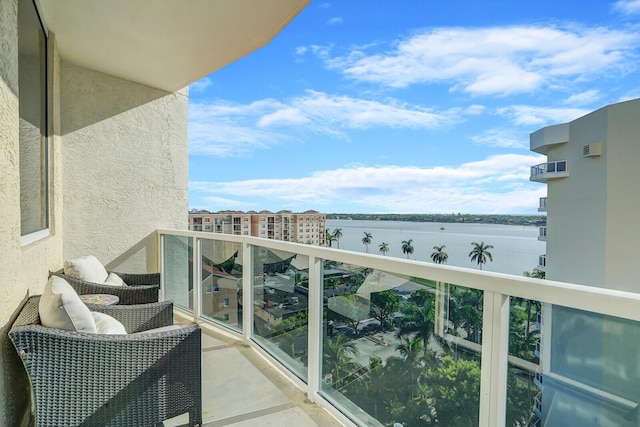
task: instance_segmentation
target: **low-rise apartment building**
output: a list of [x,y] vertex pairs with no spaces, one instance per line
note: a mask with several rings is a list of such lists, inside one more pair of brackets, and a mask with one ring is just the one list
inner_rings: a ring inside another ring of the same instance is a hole
[[189,213],[189,230],[216,233],[250,236],[279,240],[312,244],[321,246],[325,246],[326,220],[326,215],[311,209],[301,213],[294,213],[288,210],[282,210],[275,213],[265,210],[259,212],[253,211],[246,212],[229,210],[214,212],[193,209]]

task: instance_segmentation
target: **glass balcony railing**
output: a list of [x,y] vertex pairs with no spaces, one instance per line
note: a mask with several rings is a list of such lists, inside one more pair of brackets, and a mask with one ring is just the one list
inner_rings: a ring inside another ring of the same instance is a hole
[[[640,345],[640,295],[636,294],[380,256],[246,236],[159,230],[163,296],[196,320],[223,328],[274,362],[314,402],[340,418],[358,425],[376,426],[405,425],[435,425],[504,426],[529,425],[551,414],[595,420],[604,426],[634,416],[640,380],[633,349]],[[545,326],[545,347],[540,347],[542,307],[554,321]],[[541,360],[545,360],[545,400],[536,384],[542,384]]]

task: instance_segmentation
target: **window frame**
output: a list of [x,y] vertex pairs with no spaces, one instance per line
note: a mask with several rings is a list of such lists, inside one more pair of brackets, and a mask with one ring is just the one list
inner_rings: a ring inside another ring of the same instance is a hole
[[[44,111],[41,110],[41,117],[43,121],[40,126],[40,133],[44,136],[43,153],[41,153],[43,182],[42,186],[44,199],[41,208],[44,214],[44,227],[40,229],[22,234],[23,225],[22,222],[23,217],[22,206],[20,208],[20,246],[26,246],[46,238],[51,235],[51,167],[51,132],[52,90],[51,79],[52,71],[48,29],[42,17],[43,13],[37,0],[30,0],[31,4],[36,15],[41,30],[44,37],[43,43],[44,49],[42,61],[44,62],[44,75],[41,83],[45,86],[40,90],[44,95],[43,105]],[[22,176],[19,181],[20,189],[19,193],[22,197]],[[20,67],[18,67],[18,79],[20,79]],[[17,143],[20,151],[20,137]],[[22,171],[19,165],[20,176]],[[20,104],[20,99],[18,96],[18,101]],[[20,13],[18,6],[18,14]]]

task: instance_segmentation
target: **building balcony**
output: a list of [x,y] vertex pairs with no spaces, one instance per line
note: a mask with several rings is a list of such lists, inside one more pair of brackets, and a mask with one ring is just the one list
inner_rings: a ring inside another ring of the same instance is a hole
[[539,164],[531,167],[531,173],[530,180],[537,182],[546,182],[553,179],[557,179],[567,177],[569,176],[566,160],[561,160],[559,161],[555,161]]
[[538,211],[541,212],[546,212],[547,210],[547,197],[541,197],[539,200],[539,204]]
[[[546,267],[546,254],[544,255],[540,255],[539,258],[538,262],[537,269],[541,271],[545,271]],[[545,231],[545,241],[546,239],[546,229]]]
[[[264,422],[285,423],[292,416],[299,416],[294,425],[391,425],[404,419],[383,396],[409,397],[411,392],[428,391],[420,402],[433,402],[435,412],[425,406],[426,414],[434,415],[450,393],[438,390],[437,382],[464,366],[477,372],[477,386],[455,395],[470,399],[461,406],[483,427],[504,426],[505,410],[531,420],[534,409],[540,417],[544,413],[539,396],[533,409],[534,396],[510,396],[510,393],[531,393],[536,382],[542,384],[538,361],[545,349],[541,349],[539,330],[529,330],[537,340],[534,358],[528,344],[509,346],[517,331],[527,330],[525,326],[541,319],[535,300],[554,307],[624,320],[625,324],[636,325],[640,318],[640,295],[597,288],[353,252],[246,236],[206,235],[184,231],[161,230],[159,236],[162,298],[172,300],[183,322],[198,322],[203,328],[204,424],[223,425],[243,421],[260,425]],[[403,319],[428,301],[434,301],[433,316],[444,327],[435,341],[436,360],[429,370],[423,363],[430,363],[420,344],[419,328],[411,332],[399,333]],[[223,261],[236,253],[232,274],[203,269],[203,260]],[[623,397],[601,393],[599,409],[614,401],[632,407]],[[522,387],[507,387],[507,379],[514,375],[524,382]],[[393,304],[387,315],[375,315],[380,305]],[[555,351],[570,351],[572,347],[563,342]],[[412,366],[411,374],[396,375],[396,367],[405,373]],[[443,425],[457,425],[451,420],[438,420]],[[217,293],[207,294],[207,286],[218,289]],[[545,342],[545,347],[554,347],[552,340]],[[429,384],[428,389],[420,389],[419,384]],[[467,379],[458,383],[475,384]],[[583,328],[586,322],[576,321]]]
[[557,145],[567,143],[569,140],[569,123],[565,123],[546,127],[545,127],[535,132],[530,135],[530,150],[542,154],[546,155],[548,148]]
[[536,371],[534,379],[534,383],[541,389],[543,388],[543,376],[542,371],[539,367]]
[[[546,241],[547,239],[547,226],[542,226],[539,229],[538,241]],[[546,257],[545,259],[545,266],[546,264]]]

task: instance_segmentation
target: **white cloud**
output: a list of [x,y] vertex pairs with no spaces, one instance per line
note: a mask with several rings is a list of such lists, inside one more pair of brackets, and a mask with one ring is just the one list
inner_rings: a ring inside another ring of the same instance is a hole
[[619,11],[625,14],[631,15],[636,14],[640,14],[640,0],[620,0],[614,3],[614,9]]
[[592,104],[597,101],[601,98],[599,90],[594,89],[572,95],[564,101],[564,104],[569,105],[577,105],[579,106],[584,105],[588,105]]
[[637,47],[640,38],[636,33],[598,28],[519,26],[506,27],[468,28],[437,28],[399,40],[391,51],[369,55],[363,50],[355,50],[343,57],[333,58],[327,61],[327,67],[339,70],[349,77],[357,80],[399,88],[422,83],[441,83],[450,85],[451,91],[462,91],[475,95],[504,95],[531,92],[561,79],[589,79],[606,72],[610,74],[626,66],[625,56],[628,51]]
[[199,80],[189,85],[189,90],[191,91],[198,92],[202,92],[212,84],[211,79],[207,77],[204,78]]
[[[530,166],[544,161],[544,156],[508,154],[493,156],[486,159],[455,166],[446,166],[429,168],[390,166],[375,167],[358,165],[332,170],[319,171],[301,179],[259,179],[230,182],[190,182],[190,189],[199,195],[198,199],[213,197],[237,199],[239,194],[258,204],[264,199],[274,201],[279,206],[314,206],[319,209],[330,204],[345,206],[361,206],[366,211],[391,212],[445,212],[458,211],[484,213],[495,212],[521,212],[534,209],[544,191],[544,187],[529,183]],[[221,203],[221,208],[230,205]]]
[[272,100],[265,100],[243,105],[220,102],[207,104],[199,103],[191,104],[189,110],[189,150],[191,154],[207,155],[221,157],[230,157],[242,155],[256,149],[269,147],[283,141],[292,140],[289,135],[258,128],[252,125],[256,118],[263,114],[276,110],[282,105]]
[[512,106],[499,108],[496,112],[500,115],[510,118],[514,124],[524,126],[541,126],[551,124],[555,124],[568,122],[587,114],[592,110],[587,109],[571,108],[539,107],[524,105],[514,105]]
[[328,94],[309,90],[305,95],[292,99],[286,103],[270,99],[266,99],[246,104],[231,103],[224,101],[191,104],[189,111],[189,145],[191,153],[225,157],[241,155],[256,149],[264,149],[281,142],[294,140],[297,136],[309,131],[325,134],[337,138],[348,139],[347,130],[378,128],[431,129],[449,125],[461,120],[461,112],[457,108],[438,112],[420,106],[409,105],[390,98],[383,102]]
[[329,25],[330,26],[343,24],[343,22],[344,22],[342,17],[332,17],[327,21],[327,25]]
[[499,128],[501,129],[492,129],[487,131],[480,135],[476,135],[471,138],[476,144],[494,147],[506,148],[527,149],[529,148],[528,142],[530,141],[527,133],[520,132],[510,129]]

